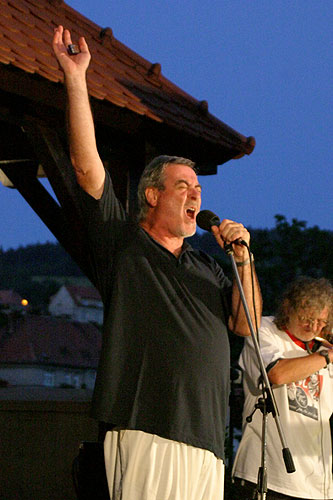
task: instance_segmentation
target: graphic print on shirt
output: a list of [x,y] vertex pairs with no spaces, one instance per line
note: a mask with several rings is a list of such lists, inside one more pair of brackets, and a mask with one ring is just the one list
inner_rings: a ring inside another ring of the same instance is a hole
[[323,383],[323,376],[318,373],[314,373],[302,381],[291,383],[287,385],[288,400],[289,404],[289,409],[298,413],[300,413],[307,417],[318,420],[318,412],[319,398]]

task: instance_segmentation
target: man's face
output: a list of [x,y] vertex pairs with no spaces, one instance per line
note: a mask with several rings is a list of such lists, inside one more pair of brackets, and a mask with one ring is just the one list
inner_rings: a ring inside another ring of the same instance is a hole
[[164,183],[165,189],[157,192],[157,202],[155,208],[155,219],[159,226],[166,236],[187,237],[192,236],[196,230],[196,217],[201,205],[201,188],[196,175],[192,168],[188,166],[179,164],[169,164],[165,170],[165,179]]
[[329,312],[328,307],[326,307],[320,311],[313,309],[300,309],[296,312],[290,315],[289,322],[287,328],[295,337],[301,340],[306,342],[311,340],[315,337],[320,335],[323,329],[327,325],[328,315]]

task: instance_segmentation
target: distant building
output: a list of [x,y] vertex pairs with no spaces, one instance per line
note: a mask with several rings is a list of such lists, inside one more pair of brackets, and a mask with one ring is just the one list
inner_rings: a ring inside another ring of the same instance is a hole
[[19,316],[15,314],[8,316],[8,324],[0,327],[0,380],[2,386],[50,387],[57,388],[71,388],[92,390],[94,386],[97,367],[101,345],[101,334],[98,328],[91,323],[81,323],[48,316],[26,315]]
[[11,289],[9,290],[0,290],[0,305],[1,311],[8,314],[8,313],[16,311],[24,311],[27,307],[22,300],[22,297],[18,293]]
[[53,316],[65,316],[81,323],[93,322],[97,324],[101,325],[103,321],[103,304],[100,296],[98,292],[95,288],[91,287],[68,285],[63,285],[56,294],[51,297],[48,309],[49,313]]

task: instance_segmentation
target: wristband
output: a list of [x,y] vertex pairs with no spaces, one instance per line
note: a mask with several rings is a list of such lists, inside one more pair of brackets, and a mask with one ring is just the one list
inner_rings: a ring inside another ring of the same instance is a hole
[[327,368],[327,366],[331,363],[328,351],[328,349],[323,349],[317,353],[322,356],[325,357],[326,362],[326,366],[325,368]]
[[254,261],[254,257],[252,253],[250,253],[250,258],[249,258],[245,260],[240,262],[236,262],[236,266],[238,267],[242,267]]

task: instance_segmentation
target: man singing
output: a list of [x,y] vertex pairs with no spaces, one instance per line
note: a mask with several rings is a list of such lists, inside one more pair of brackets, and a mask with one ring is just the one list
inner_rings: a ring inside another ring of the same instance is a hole
[[[79,38],[79,53],[70,56],[67,47],[72,44],[70,32],[59,25],[54,34],[53,49],[64,73],[68,99],[69,134],[71,159],[78,183],[82,188],[81,201],[89,243],[86,249],[94,276],[104,304],[103,344],[94,393],[92,415],[109,426],[104,443],[106,471],[111,500],[222,500],[224,473],[224,434],[229,392],[229,350],[227,328],[244,337],[250,333],[237,288],[231,284],[215,261],[201,252],[194,251],[184,239],[196,232],[196,219],[201,203],[201,189],[192,161],[174,156],[161,156],[152,161],[144,171],[138,189],[139,215],[137,224],[130,221],[114,193],[111,179],[98,154],[86,83],[86,72],[91,58],[85,38]],[[220,246],[241,239],[249,244],[250,236],[242,224],[224,219],[213,231]],[[233,244],[234,255],[254,322],[250,266],[246,247]],[[257,316],[259,320],[261,308],[259,287],[255,279],[255,299],[258,306]]]

